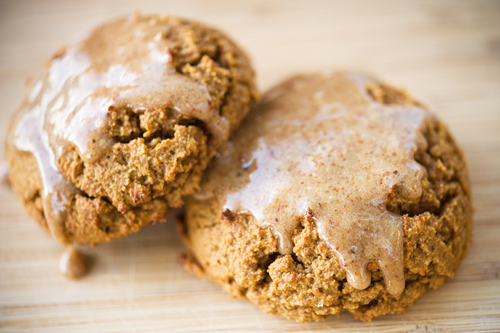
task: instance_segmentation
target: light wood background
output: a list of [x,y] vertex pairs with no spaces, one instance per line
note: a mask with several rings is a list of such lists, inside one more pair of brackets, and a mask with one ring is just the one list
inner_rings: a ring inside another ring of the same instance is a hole
[[140,10],[145,13],[169,13],[199,20],[224,30],[244,47],[253,58],[259,77],[260,86],[263,91],[292,73],[328,69],[356,69],[367,70],[396,85],[405,87],[437,113],[449,126],[467,155],[476,209],[474,244],[453,279],[437,290],[430,291],[403,315],[389,315],[367,323],[355,321],[349,314],[320,323],[300,324],[264,313],[247,301],[230,299],[218,286],[190,275],[176,264],[176,257],[184,250],[171,222],[146,228],[136,235],[85,251],[95,257],[93,272],[80,282],[68,281],[58,273],[58,261],[62,248],[27,217],[10,188],[0,187],[0,330],[7,332],[18,330],[52,332],[238,331],[431,332],[500,332],[500,1],[306,1],[253,1],[243,2],[227,0],[205,1],[152,1],[54,0],[42,1],[0,0],[0,138],[5,136],[7,118],[20,102],[25,78],[39,72],[44,62],[58,47],[78,38],[95,25],[110,18]]

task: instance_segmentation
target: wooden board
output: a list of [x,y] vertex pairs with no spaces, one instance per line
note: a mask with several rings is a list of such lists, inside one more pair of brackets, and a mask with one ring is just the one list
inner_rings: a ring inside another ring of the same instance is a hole
[[466,153],[473,187],[473,196],[476,209],[473,247],[453,278],[438,290],[430,291],[403,315],[389,315],[367,323],[355,321],[349,314],[320,323],[300,324],[263,313],[255,306],[245,300],[232,300],[213,283],[195,278],[177,266],[176,259],[183,248],[171,222],[146,228],[136,235],[85,251],[95,257],[92,274],[78,282],[68,281],[58,274],[57,266],[62,247],[30,220],[10,189],[0,187],[0,330],[7,332],[19,329],[29,331],[62,332],[232,331],[255,331],[418,332],[492,332],[500,329],[500,1],[354,1],[350,2],[320,1],[194,1],[114,1],[92,0],[79,1],[49,0],[45,1],[1,0],[0,6],[0,138],[5,136],[7,118],[21,101],[24,79],[39,72],[44,62],[60,46],[82,36],[93,26],[107,19],[139,9],[146,13],[169,13],[196,19],[218,27],[233,37],[252,55],[262,91],[293,73],[329,69],[360,69],[369,71],[396,85],[404,86],[433,110],[447,123]]

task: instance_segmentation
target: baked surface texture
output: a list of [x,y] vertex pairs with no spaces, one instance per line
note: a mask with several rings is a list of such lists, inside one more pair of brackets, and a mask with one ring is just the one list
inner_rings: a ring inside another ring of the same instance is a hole
[[[68,66],[82,59],[81,54],[88,55],[91,64],[83,68],[84,74],[76,73],[73,84],[69,79],[63,83],[64,97],[70,101],[74,93],[97,81],[96,92],[82,101],[99,98],[110,101],[104,112],[102,126],[86,131],[84,136],[99,135],[96,140],[88,140],[87,146],[103,138],[103,149],[87,148],[89,152],[98,151],[96,156],[86,157],[75,143],[65,138],[72,136],[69,130],[57,138],[45,124],[42,131],[48,135],[51,148],[56,156],[52,162],[67,184],[75,188],[71,191],[60,190],[66,209],[62,229],[67,241],[92,244],[105,242],[134,233],[146,225],[165,221],[171,207],[178,207],[183,204],[182,197],[192,193],[198,188],[202,173],[220,145],[226,141],[229,135],[240,123],[258,97],[253,69],[247,56],[236,44],[219,31],[195,22],[168,16],[134,16],[109,22],[97,28],[76,45],[63,49],[55,54],[42,78],[42,95],[51,93],[50,81],[58,66]],[[10,182],[31,217],[46,229],[50,229],[44,204],[44,182],[35,153],[15,147],[15,137],[24,135],[19,119],[28,110],[43,104],[43,96],[33,102],[34,91],[40,91],[35,80],[30,84],[26,99],[13,117],[7,139],[6,152],[10,167]],[[206,97],[208,105],[202,106],[214,113],[213,117],[198,110],[192,95]],[[68,121],[55,124],[56,131],[73,125]],[[164,85],[148,86],[150,76]],[[85,111],[69,110],[67,114],[79,116]]]
[[[292,253],[280,254],[280,242],[271,226],[259,226],[248,212],[233,211],[224,207],[225,196],[217,193],[213,196],[203,193],[207,183],[216,182],[224,176],[217,168],[209,167],[201,186],[202,192],[186,199],[185,216],[177,223],[183,240],[189,251],[179,259],[181,264],[188,270],[199,276],[216,282],[233,296],[247,298],[268,313],[281,315],[300,322],[325,320],[328,315],[339,315],[347,310],[357,319],[368,321],[385,314],[402,313],[429,289],[438,287],[444,283],[446,277],[454,277],[454,271],[465,256],[471,244],[473,223],[469,181],[463,154],[446,128],[436,117],[427,117],[423,133],[426,143],[415,151],[414,160],[426,170],[421,180],[421,195],[411,200],[403,196],[395,189],[387,195],[386,210],[403,218],[403,258],[405,287],[401,294],[395,295],[388,292],[379,266],[373,262],[366,268],[371,275],[371,282],[366,289],[356,289],[349,283],[339,258],[319,234],[314,211],[310,210],[302,216],[292,234]],[[366,83],[363,94],[373,102],[383,105],[423,107],[405,92],[358,73]],[[264,96],[267,106],[253,111],[240,130],[264,117],[264,112],[273,112],[273,99],[281,99],[275,96],[275,88]],[[318,76],[296,76],[279,85],[278,89],[286,90],[296,82],[314,82]],[[332,76],[344,80],[347,74],[337,73]]]

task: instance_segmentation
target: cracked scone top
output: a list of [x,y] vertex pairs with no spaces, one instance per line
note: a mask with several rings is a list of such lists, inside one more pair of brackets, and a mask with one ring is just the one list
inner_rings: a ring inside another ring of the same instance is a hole
[[[11,173],[12,184],[28,206],[29,210],[61,242],[68,243],[72,240],[87,243],[97,243],[137,231],[141,225],[166,219],[168,208],[182,205],[181,197],[194,191],[198,185],[201,173],[219,146],[227,140],[230,133],[246,114],[256,96],[253,71],[244,53],[232,42],[219,32],[196,23],[175,18],[135,15],[101,25],[78,44],[61,50],[54,56],[42,78],[31,82],[27,96],[12,121],[8,136],[8,152],[11,165],[35,163],[40,175],[39,184],[22,185],[22,171]],[[19,163],[19,154],[29,153],[32,158],[26,157]]]
[[[181,229],[193,259],[186,260],[186,267],[217,281],[237,294],[242,294],[261,305],[266,311],[281,313],[301,321],[321,318],[321,314],[341,312],[343,308],[353,310],[360,307],[361,295],[370,295],[368,302],[377,308],[377,294],[389,300],[405,299],[413,286],[406,288],[408,257],[405,225],[412,222],[414,212],[423,213],[438,201],[429,192],[429,178],[435,177],[415,157],[429,149],[427,136],[438,122],[433,115],[403,92],[380,83],[363,73],[334,73],[330,75],[307,75],[294,77],[266,93],[262,102],[213,162],[205,174],[200,191],[187,201],[185,222]],[[464,225],[470,223],[470,202],[460,220]],[[470,234],[465,237],[463,247],[468,247]],[[366,318],[378,315],[367,306],[366,311],[373,311]],[[212,237],[221,234],[212,247]],[[351,304],[342,304],[349,295]],[[266,234],[266,229],[272,236],[272,241]]]

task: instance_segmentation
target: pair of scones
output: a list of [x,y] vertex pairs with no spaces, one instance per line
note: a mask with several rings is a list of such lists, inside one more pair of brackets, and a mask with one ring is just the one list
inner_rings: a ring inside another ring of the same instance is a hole
[[180,261],[190,272],[217,282],[234,296],[247,298],[269,313],[281,314],[301,322],[324,319],[329,315],[350,311],[357,319],[368,320],[387,313],[401,313],[429,288],[437,288],[455,270],[468,251],[472,237],[472,211],[465,158],[442,123],[409,95],[361,73],[343,73],[298,75],[268,91],[261,102],[239,126],[258,97],[253,70],[245,53],[219,31],[175,17],[135,16],[101,25],[79,44],[56,53],[42,79],[31,83],[26,99],[12,119],[7,140],[7,157],[11,167],[10,182],[31,216],[61,242],[96,244],[134,233],[147,224],[165,221],[170,209],[185,204],[185,216],[177,225],[188,251]]

